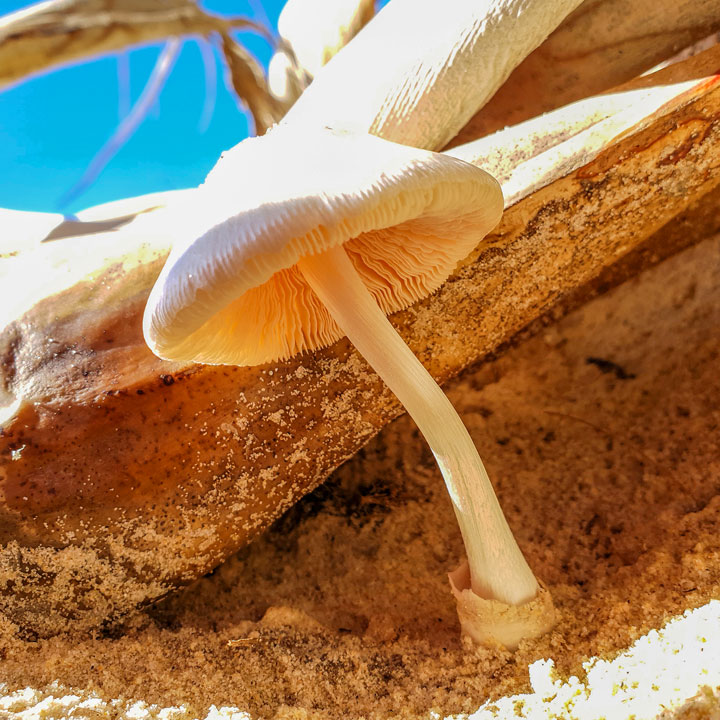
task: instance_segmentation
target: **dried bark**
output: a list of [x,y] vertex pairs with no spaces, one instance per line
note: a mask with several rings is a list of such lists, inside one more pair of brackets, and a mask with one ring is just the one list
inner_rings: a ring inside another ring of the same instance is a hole
[[[143,342],[140,319],[147,294],[162,265],[173,235],[158,211],[144,213],[114,232],[42,243],[3,260],[0,273],[33,272],[39,283],[52,281],[42,299],[32,289],[3,310],[5,328],[0,338],[0,400],[7,408],[0,435],[0,611],[20,626],[47,636],[70,626],[89,627],[122,615],[200,576],[268,526],[283,510],[318,483],[401,411],[394,399],[344,340],[313,356],[256,368],[170,366],[151,355]],[[537,319],[581,301],[610,267],[612,283],[652,261],[652,250],[635,263],[624,261],[635,248],[662,247],[666,254],[689,241],[686,212],[720,185],[720,75],[698,82],[618,138],[608,138],[597,154],[570,172],[562,163],[544,185],[508,209],[500,225],[459,268],[438,293],[392,320],[433,374],[442,382],[495,350]],[[706,210],[694,230],[696,239],[720,226],[717,213]],[[696,60],[684,66],[686,79],[699,77]],[[102,210],[85,219],[102,220]]]
[[555,109],[572,102],[604,91],[639,75],[683,49],[720,30],[720,7],[715,0],[586,0],[545,41],[518,66],[494,96],[467,124],[448,145],[453,147]]
[[395,0],[385,6],[359,34],[319,72],[312,83],[287,113],[286,121],[297,126],[302,123],[329,124],[338,129],[369,132],[385,139],[432,150],[441,149],[504,82],[515,67],[553,31],[567,15],[581,5],[581,0],[544,0],[540,3],[521,0],[490,0],[484,3],[461,0],[449,3],[439,13],[437,5],[429,0]]

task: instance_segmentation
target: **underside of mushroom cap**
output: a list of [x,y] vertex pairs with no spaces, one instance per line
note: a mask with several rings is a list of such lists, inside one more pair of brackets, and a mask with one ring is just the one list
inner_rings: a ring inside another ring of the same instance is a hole
[[168,359],[216,364],[257,365],[328,345],[344,335],[295,266],[300,258],[343,245],[366,286],[386,314],[403,308],[433,292],[499,220],[503,205],[501,189],[492,177],[476,167],[450,157],[392,143],[373,136],[320,129],[296,131],[280,126],[262,137],[246,140],[223,156],[176,221],[179,239],[148,300],[144,323],[146,341],[155,353]]

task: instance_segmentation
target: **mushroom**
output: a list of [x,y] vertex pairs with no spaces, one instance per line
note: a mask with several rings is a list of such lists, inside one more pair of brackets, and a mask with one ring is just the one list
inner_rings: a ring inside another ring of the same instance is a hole
[[[465,544],[468,571],[453,580],[465,633],[480,641],[516,645],[519,638],[547,630],[548,595],[542,593],[507,524],[472,439],[445,394],[393,328],[386,315],[407,306],[434,291],[501,218],[504,200],[498,183],[483,170],[455,158],[390,142],[371,135],[306,128],[303,134],[280,125],[262,137],[243,141],[219,161],[178,226],[186,237],[174,247],[147,303],[143,329],[148,346],[161,358],[216,364],[255,365],[288,358],[297,353],[326,346],[345,335],[404,405],[429,444],[444,477]],[[473,601],[494,603],[475,628],[477,611],[466,612],[466,592]],[[526,617],[529,606],[533,615],[540,596],[544,621],[539,632]],[[515,621],[509,635],[503,624],[516,606],[523,608],[520,628]],[[283,159],[282,175],[264,160],[269,156]],[[242,177],[237,167],[253,168]]]

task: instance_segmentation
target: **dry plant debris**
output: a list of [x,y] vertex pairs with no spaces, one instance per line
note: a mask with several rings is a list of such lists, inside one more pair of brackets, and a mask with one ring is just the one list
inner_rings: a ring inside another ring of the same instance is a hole
[[283,106],[269,91],[266,78],[260,65],[249,53],[226,32],[221,33],[222,50],[233,87],[237,95],[247,106],[253,118],[256,135],[262,135],[273,125],[280,120],[284,112]]
[[230,31],[249,29],[259,33],[275,46],[275,40],[268,29],[250,19],[242,17],[228,18],[204,12],[194,0],[50,0],[10,14],[0,18],[0,89],[34,75],[73,62],[159,40],[180,36],[198,35],[206,37],[216,33],[221,36],[223,50],[233,86],[240,100],[246,103],[254,119],[256,129],[259,135],[282,116],[278,103],[268,90],[264,74],[252,56],[230,37]]
[[547,39],[543,44],[522,62],[488,103],[482,107],[449,144],[455,146],[540,115],[581,99],[600,93],[641,75],[681,50],[689,48],[720,29],[720,16],[715,0],[602,0],[585,0]]

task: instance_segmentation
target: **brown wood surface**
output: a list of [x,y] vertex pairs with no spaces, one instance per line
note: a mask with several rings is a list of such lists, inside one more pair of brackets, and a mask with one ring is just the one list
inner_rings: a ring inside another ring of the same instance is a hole
[[[345,340],[321,352],[284,363],[252,368],[170,366],[154,357],[143,343],[140,320],[145,300],[172,241],[171,223],[160,210],[141,214],[125,227],[97,235],[63,238],[8,252],[0,260],[0,281],[25,276],[25,294],[3,295],[0,311],[0,402],[6,409],[0,434],[0,611],[30,633],[52,634],[72,625],[88,628],[122,615],[200,576],[267,527],[285,508],[314,487],[401,411],[399,406]],[[506,210],[503,220],[435,295],[391,319],[436,378],[443,382],[501,346],[540,318],[578,303],[597,289],[596,279],[615,267],[612,284],[654,262],[653,246],[668,254],[720,227],[715,206],[702,203],[720,182],[720,76],[704,79],[618,139],[611,139],[591,160],[569,173],[559,167],[556,177]],[[634,263],[623,259],[640,247],[648,254]]]

